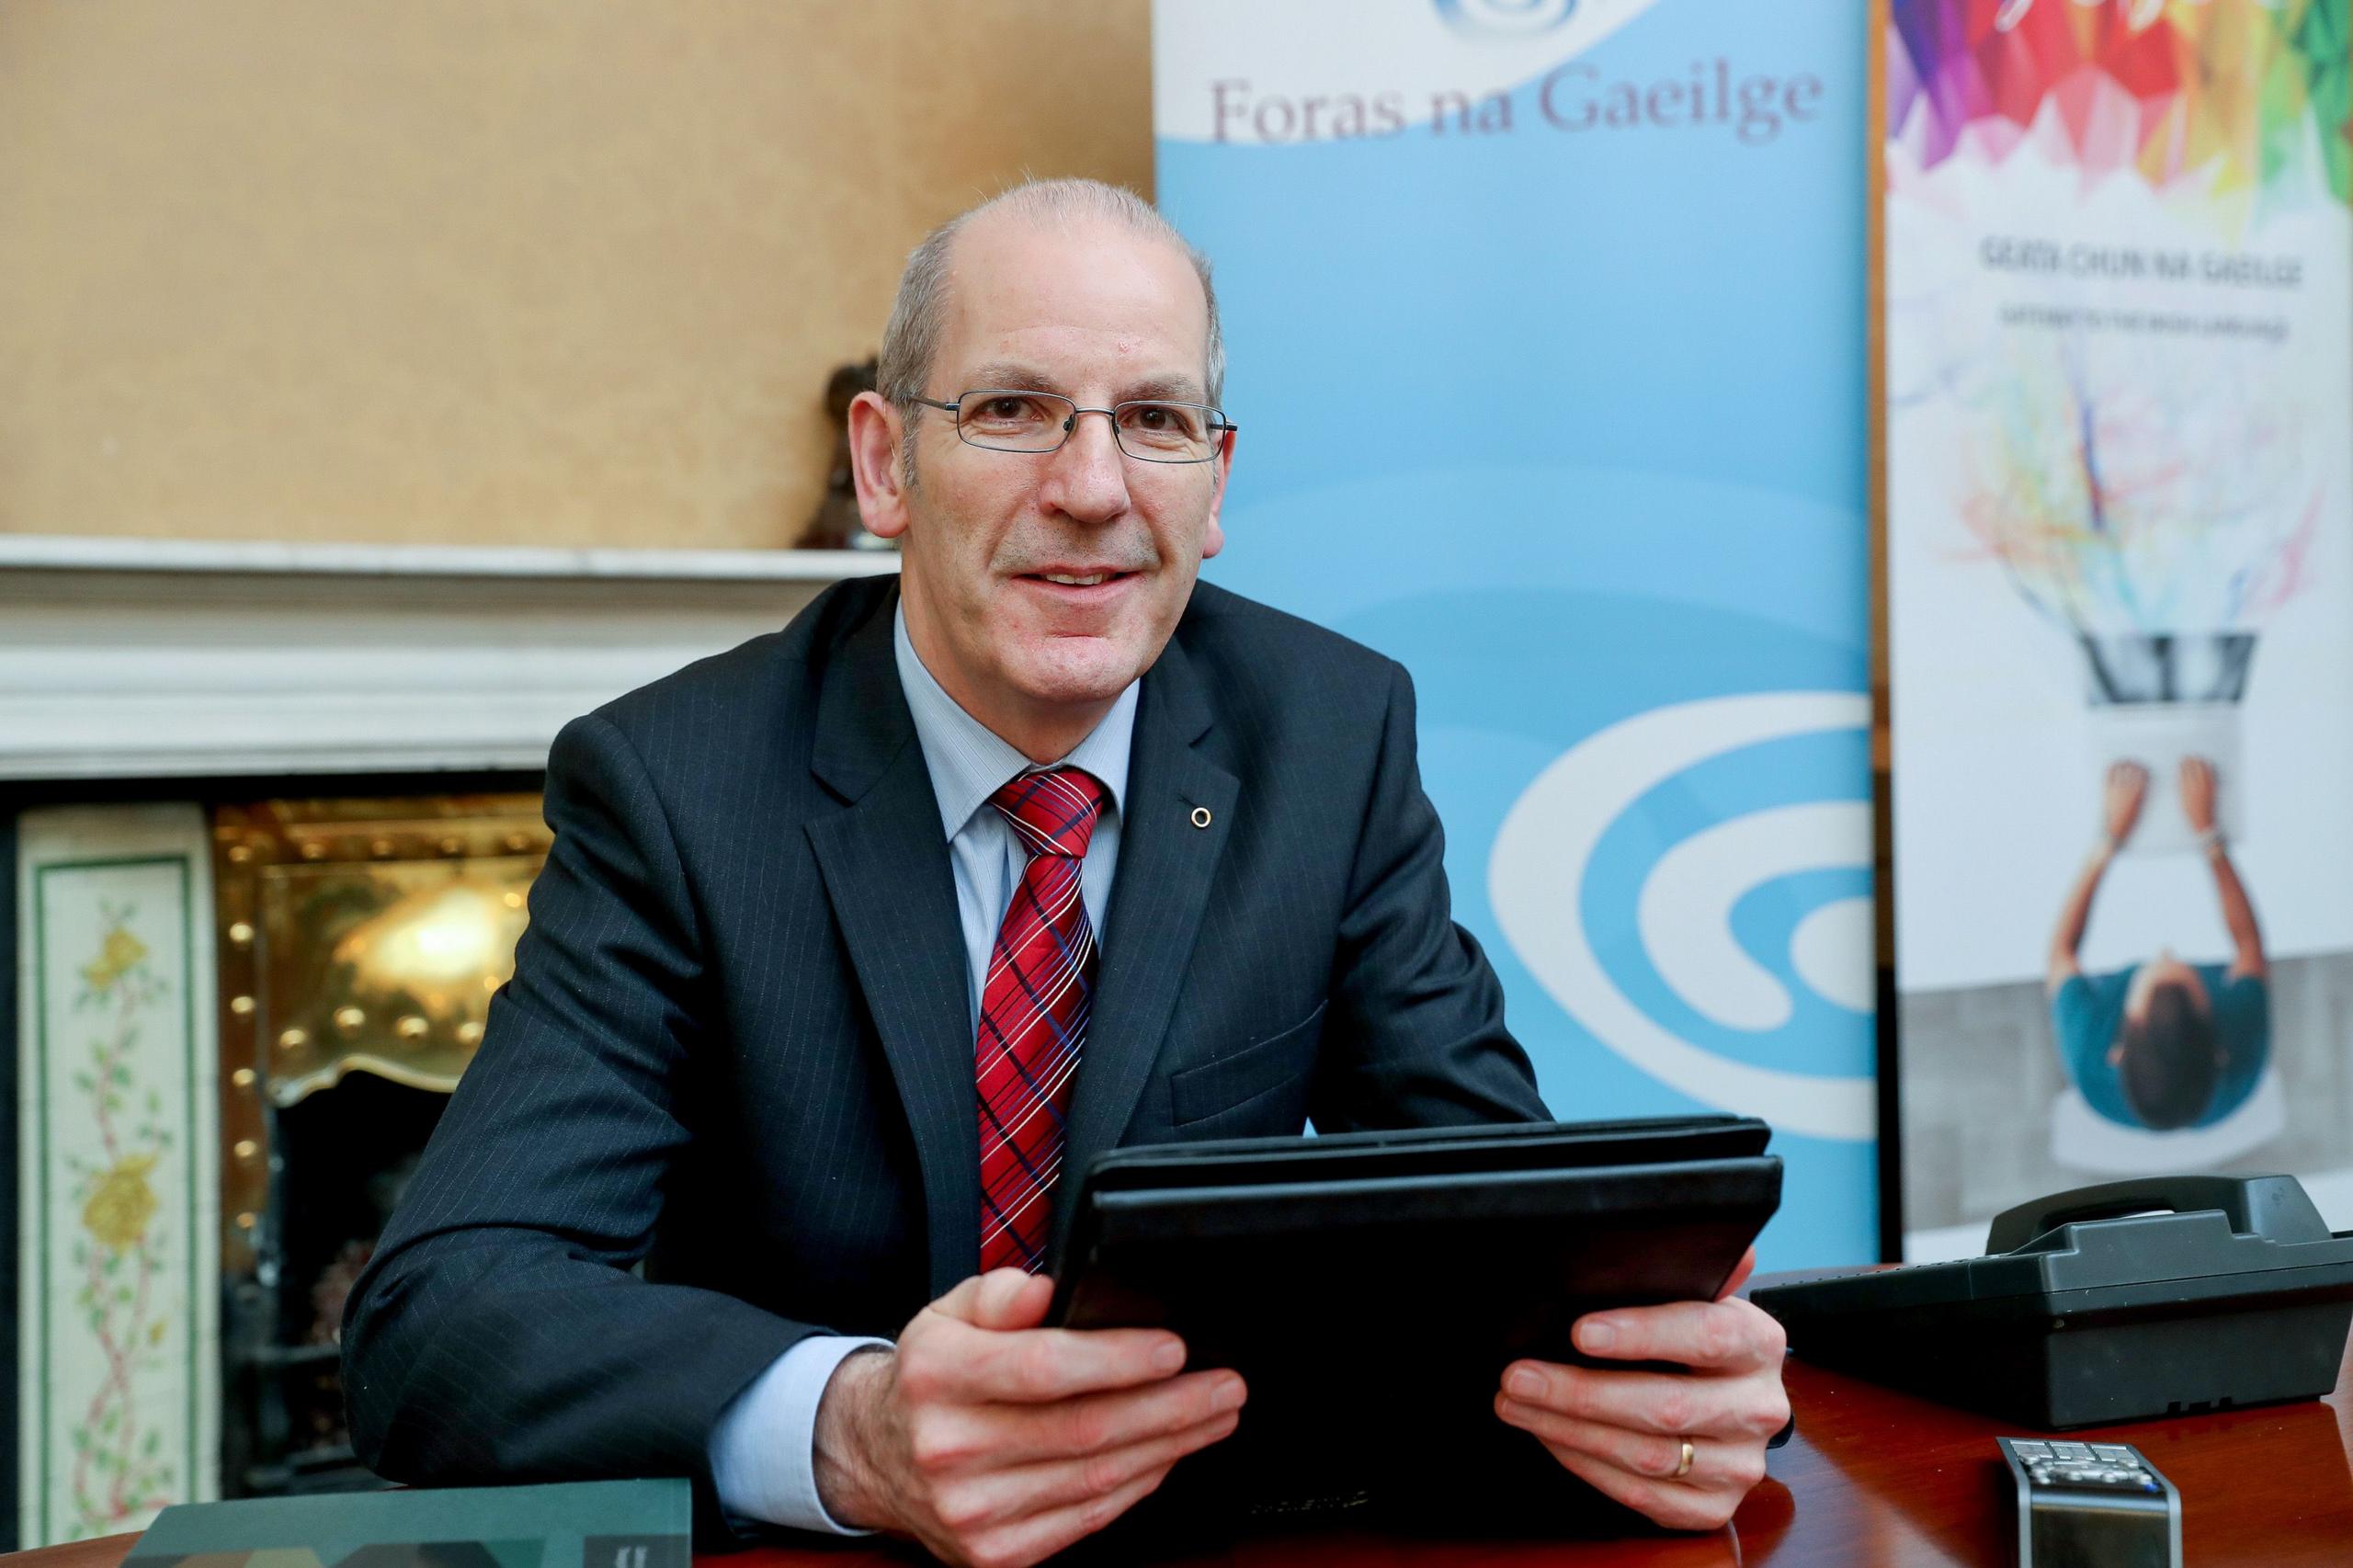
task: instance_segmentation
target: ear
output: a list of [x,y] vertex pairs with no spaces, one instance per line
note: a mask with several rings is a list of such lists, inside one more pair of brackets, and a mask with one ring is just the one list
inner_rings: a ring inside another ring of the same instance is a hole
[[872,391],[859,392],[847,410],[847,441],[858,506],[865,528],[879,538],[894,539],[905,531],[909,519],[901,460],[902,442],[914,438],[899,408]]
[[2106,1054],[2106,1062],[2112,1067],[2120,1067],[2124,1057],[2124,1047],[2120,1041],[2111,1045]]
[[1219,553],[1225,542],[1221,515],[1239,432],[1229,429],[1224,432],[1219,453],[1212,462],[1212,481],[1214,488],[1203,537],[1201,555],[1205,560]]

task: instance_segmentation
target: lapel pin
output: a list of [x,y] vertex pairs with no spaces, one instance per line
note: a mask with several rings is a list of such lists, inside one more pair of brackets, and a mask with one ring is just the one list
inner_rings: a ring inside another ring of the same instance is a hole
[[1192,825],[1198,829],[1206,829],[1211,824],[1212,815],[1209,808],[1198,806],[1191,811],[1190,819]]

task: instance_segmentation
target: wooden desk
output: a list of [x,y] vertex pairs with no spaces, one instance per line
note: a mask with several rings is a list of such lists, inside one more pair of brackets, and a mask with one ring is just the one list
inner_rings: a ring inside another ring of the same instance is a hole
[[[1609,1542],[1438,1543],[1356,1536],[1273,1538],[1192,1562],[1199,1568],[1534,1568],[1540,1565],[1645,1564],[1654,1568],[1719,1568],[1771,1563],[1795,1568],[1847,1564],[1914,1568],[2009,1563],[1992,1437],[2020,1430],[1790,1360],[1786,1380],[1799,1417],[1799,1437],[1769,1460],[1770,1478],[1751,1494],[1728,1530],[1714,1535]],[[2135,1443],[2183,1494],[2185,1562],[2200,1568],[2341,1568],[2353,1562],[2353,1353],[2326,1402],[2113,1427],[2075,1437]],[[703,1561],[733,1568],[905,1568],[914,1553],[853,1546],[807,1551],[759,1551]],[[0,1568],[117,1568],[136,1537],[125,1535],[0,1558]]]

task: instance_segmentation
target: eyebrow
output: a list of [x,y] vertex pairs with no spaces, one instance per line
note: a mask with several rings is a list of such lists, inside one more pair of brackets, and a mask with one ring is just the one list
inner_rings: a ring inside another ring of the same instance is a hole
[[[1057,379],[1031,365],[1012,361],[995,361],[979,366],[971,372],[965,389],[999,388],[1007,390],[1050,392],[1067,396]],[[1152,375],[1128,384],[1111,400],[1115,403],[1150,401],[1206,402],[1197,380],[1182,372]]]

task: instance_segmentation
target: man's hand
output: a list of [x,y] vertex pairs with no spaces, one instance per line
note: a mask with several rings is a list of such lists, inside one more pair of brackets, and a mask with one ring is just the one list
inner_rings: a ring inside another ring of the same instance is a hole
[[2178,789],[2184,813],[2192,831],[2201,835],[2212,830],[2215,824],[2216,777],[2212,764],[2203,757],[2192,756],[2182,758],[2178,771]]
[[[1609,1497],[1671,1528],[1712,1529],[1723,1525],[1765,1471],[1766,1445],[1790,1414],[1780,1379],[1785,1336],[1779,1324],[1747,1301],[1728,1299],[1756,1265],[1751,1247],[1715,1303],[1684,1302],[1597,1312],[1580,1320],[1572,1332],[1577,1349],[1598,1358],[1675,1362],[1690,1369],[1688,1374],[1592,1369],[1523,1360],[1506,1368],[1495,1406],[1500,1418],[1536,1436],[1563,1466]],[[1691,1451],[1688,1470],[1677,1477],[1687,1440]]]
[[2149,776],[2146,767],[2137,762],[2117,761],[2108,768],[2103,791],[2102,818],[2104,834],[2112,846],[2121,846],[2131,835],[2145,801]]
[[1231,1370],[1181,1374],[1186,1348],[1174,1334],[1154,1330],[1070,1331],[1040,1328],[1051,1297],[1051,1280],[1000,1268],[967,1280],[915,1316],[891,1353],[855,1353],[837,1368],[820,1404],[815,1429],[815,1479],[822,1503],[839,1523],[913,1537],[943,1561],[982,1568],[1020,1568],[1100,1529],[1159,1485],[1176,1460],[1232,1433],[1246,1392]]

